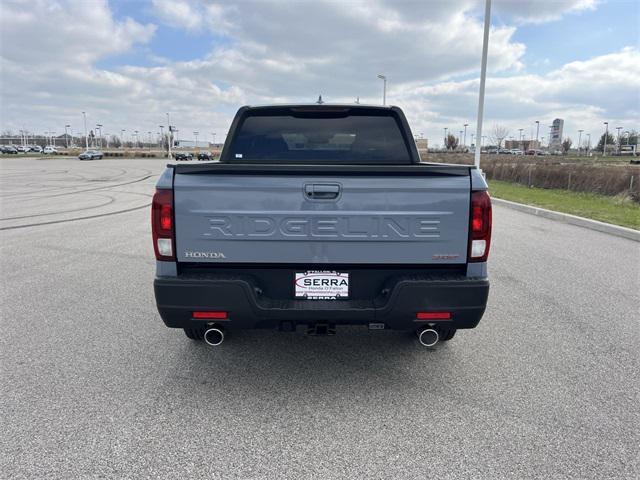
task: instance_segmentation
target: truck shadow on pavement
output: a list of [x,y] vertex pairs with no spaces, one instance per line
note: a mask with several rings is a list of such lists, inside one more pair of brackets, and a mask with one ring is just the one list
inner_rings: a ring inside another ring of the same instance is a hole
[[220,347],[210,347],[204,343],[180,339],[185,344],[176,353],[175,373],[180,376],[183,383],[209,387],[213,390],[251,394],[286,390],[289,394],[298,393],[305,396],[315,389],[340,391],[397,388],[404,383],[445,382],[449,372],[456,368],[456,348],[446,342],[431,348],[425,348],[418,343],[416,336],[406,332],[374,332],[346,326],[334,336],[308,336],[301,333],[283,333],[265,330],[232,332]]

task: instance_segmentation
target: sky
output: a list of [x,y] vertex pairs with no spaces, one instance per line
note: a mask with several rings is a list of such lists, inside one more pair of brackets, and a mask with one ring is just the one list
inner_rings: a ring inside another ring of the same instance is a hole
[[[66,124],[75,132],[83,132],[83,110],[90,130],[100,123],[105,134],[157,133],[167,122],[167,111],[180,139],[194,140],[196,130],[201,141],[222,140],[237,109],[242,105],[315,101],[320,94],[327,103],[382,103],[382,83],[377,74],[388,77],[387,102],[404,109],[414,134],[428,138],[431,146],[442,144],[445,128],[456,134],[468,123],[467,144],[475,131],[483,28],[484,0],[339,0],[240,0],[225,2],[210,0],[0,0],[0,131],[63,132]],[[640,2],[633,0],[493,0],[492,7],[484,133],[489,139],[495,126],[507,127],[512,137],[535,137],[535,121],[540,121],[540,138],[547,135],[553,118],[565,119],[564,135],[577,143],[579,128],[592,135],[592,141],[603,133],[605,120],[611,128],[640,129]]]

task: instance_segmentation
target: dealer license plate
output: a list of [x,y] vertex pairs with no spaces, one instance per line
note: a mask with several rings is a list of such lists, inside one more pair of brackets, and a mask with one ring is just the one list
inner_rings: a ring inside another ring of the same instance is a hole
[[318,300],[325,299],[347,299],[349,296],[349,273],[331,271],[309,271],[305,272],[295,272],[295,298],[314,299]]

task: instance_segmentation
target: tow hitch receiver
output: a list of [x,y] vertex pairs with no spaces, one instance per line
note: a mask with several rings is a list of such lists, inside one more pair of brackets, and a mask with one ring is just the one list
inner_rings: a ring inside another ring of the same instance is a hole
[[336,331],[335,324],[325,323],[316,323],[308,326],[307,333],[309,335],[321,336],[322,335],[335,335]]

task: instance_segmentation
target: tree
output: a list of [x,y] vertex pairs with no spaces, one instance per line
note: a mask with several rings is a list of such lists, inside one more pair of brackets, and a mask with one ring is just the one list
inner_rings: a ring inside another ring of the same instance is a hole
[[122,144],[121,140],[120,139],[117,135],[113,134],[112,134],[109,141],[110,145],[115,148],[120,148]]
[[572,143],[572,142],[571,138],[568,137],[564,139],[562,143],[562,153],[566,155],[569,151],[571,147]]
[[509,133],[509,131],[506,127],[496,124],[493,128],[491,137],[496,143],[498,148],[502,148],[502,143]]
[[447,137],[446,146],[447,150],[455,150],[458,146],[459,140],[453,135],[448,133]]
[[605,134],[607,133],[603,133],[597,145],[596,150],[602,152],[603,152],[605,135],[607,135],[606,139],[607,137],[606,144],[607,142],[607,147],[612,148],[616,145],[616,141],[614,137],[611,133]]

